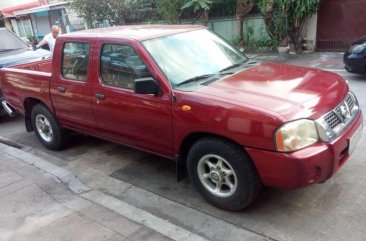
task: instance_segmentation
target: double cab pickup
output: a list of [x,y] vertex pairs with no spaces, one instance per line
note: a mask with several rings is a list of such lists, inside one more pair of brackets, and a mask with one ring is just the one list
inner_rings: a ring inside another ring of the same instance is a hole
[[125,26],[91,30],[58,36],[52,60],[38,61],[9,68],[4,68],[0,70],[1,85],[5,98],[2,104],[9,113],[16,111],[24,114],[27,131],[34,131],[41,143],[48,149],[59,150],[67,144],[70,130],[88,134],[175,160],[179,180],[187,173],[193,184],[209,203],[227,210],[241,210],[254,200],[263,185],[281,188],[299,188],[326,181],[346,163],[361,136],[363,117],[356,97],[350,90],[346,81],[336,74],[312,68],[306,68],[274,63],[253,64],[244,54],[215,34],[200,26]]

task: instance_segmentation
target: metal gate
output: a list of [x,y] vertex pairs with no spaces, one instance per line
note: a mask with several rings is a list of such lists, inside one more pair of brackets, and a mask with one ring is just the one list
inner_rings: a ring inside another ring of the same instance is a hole
[[317,40],[316,45],[317,51],[345,51],[350,45],[353,42],[366,34],[366,0],[324,0],[321,4],[318,13],[317,36]]

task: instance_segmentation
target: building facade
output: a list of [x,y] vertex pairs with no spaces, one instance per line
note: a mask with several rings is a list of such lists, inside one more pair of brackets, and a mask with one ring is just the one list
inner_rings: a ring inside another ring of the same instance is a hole
[[49,33],[52,25],[58,25],[60,28],[62,33],[65,33],[85,29],[86,27],[83,20],[78,17],[76,13],[69,8],[69,3],[65,1],[53,0],[24,0],[8,1],[0,0],[0,15],[3,19],[6,27],[17,33],[20,37],[24,37],[36,42],[40,41],[45,35]]

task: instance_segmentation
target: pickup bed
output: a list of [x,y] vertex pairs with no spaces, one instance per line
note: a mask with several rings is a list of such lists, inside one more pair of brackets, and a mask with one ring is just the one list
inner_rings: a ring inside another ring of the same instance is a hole
[[[0,28],[0,68],[12,66],[27,63],[31,61],[36,61],[38,60],[50,58],[51,54],[50,52],[42,49],[35,50],[14,33],[5,28]],[[3,96],[0,85],[0,102],[4,101],[3,100]],[[3,111],[2,106],[0,106],[0,116]]]
[[94,30],[63,35],[57,39],[52,62],[41,61],[0,70],[0,74],[5,100],[3,104],[9,112],[17,111],[24,114],[27,131],[35,131],[38,138],[47,149],[59,150],[67,144],[69,130],[77,131],[169,158],[176,161],[178,180],[187,173],[198,191],[213,205],[228,210],[240,210],[253,201],[263,185],[282,188],[299,188],[327,180],[349,159],[360,138],[362,127],[362,114],[356,97],[342,78],[335,74],[315,69],[270,63],[253,66],[245,55],[213,33],[200,26],[126,26]]

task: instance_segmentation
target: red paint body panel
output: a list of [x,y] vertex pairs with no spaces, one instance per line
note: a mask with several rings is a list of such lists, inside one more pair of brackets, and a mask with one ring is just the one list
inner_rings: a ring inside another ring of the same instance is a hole
[[362,114],[360,112],[355,121],[350,128],[335,140],[330,143],[319,143],[299,151],[292,153],[281,153],[249,148],[245,148],[253,160],[264,184],[274,187],[287,188],[300,188],[308,185],[312,183],[316,183],[324,181],[331,177],[350,157],[349,149],[349,141],[356,131],[362,124],[363,120]]
[[6,96],[6,100],[10,102],[13,107],[20,112],[24,114],[24,103],[27,98],[33,98],[39,100],[45,104],[54,113],[52,102],[50,98],[49,87],[51,77],[50,73],[12,68],[11,69],[3,68],[0,73],[0,77],[2,85],[1,86],[4,96]]
[[[65,127],[173,159],[180,154],[183,142],[193,135],[215,135],[232,141],[243,147],[253,161],[263,182],[269,186],[289,188],[297,188],[325,180],[332,176],[349,157],[348,148],[349,139],[362,124],[362,115],[361,110],[355,121],[336,139],[331,142],[319,142],[307,148],[291,153],[276,153],[273,134],[277,128],[288,121],[304,118],[315,120],[332,110],[343,100],[349,91],[348,85],[339,75],[315,69],[268,63],[246,69],[209,84],[200,86],[192,92],[173,88],[167,78],[141,43],[143,40],[196,30],[204,28],[199,26],[126,26],[63,35],[57,39],[52,62],[39,62],[9,69],[5,68],[0,70],[0,76],[5,99],[18,110],[24,114],[24,99],[31,97],[45,103]],[[132,46],[162,90],[158,95],[136,94],[133,90],[114,87],[105,84],[101,76],[101,48],[105,43],[124,44]],[[66,79],[61,75],[61,61],[64,42],[77,41],[88,42],[90,46],[87,81],[83,82]],[[24,68],[47,71],[51,71],[52,66],[52,73],[24,70]],[[106,98],[97,100],[97,94],[103,94]],[[182,106],[190,106],[190,111],[183,110]],[[59,91],[59,87],[65,88],[65,93]]]
[[[259,108],[252,109],[250,104],[245,104],[226,98],[215,96],[205,95],[198,92],[181,92],[175,91],[177,101],[173,107],[174,123],[174,134],[176,151],[180,149],[180,144],[189,133],[207,133],[226,137],[243,146],[262,148],[272,150],[274,149],[273,140],[273,132],[283,121],[276,117],[275,113]],[[185,112],[180,108],[184,105],[188,105],[192,107],[191,111]]]
[[266,63],[237,73],[200,90],[201,92],[211,96],[216,96],[240,102],[249,105],[251,109],[259,108],[274,112],[288,120],[304,118],[316,119],[339,104],[339,101],[345,97],[349,90],[343,79],[338,75],[315,69],[287,65],[274,63]]
[[[53,66],[58,66],[53,69],[53,77],[50,83],[50,89],[52,100],[55,106],[55,113],[60,122],[66,126],[79,130],[87,131],[96,127],[95,117],[92,108],[92,95],[93,63],[91,58],[89,58],[88,69],[89,69],[87,79],[85,82],[65,78],[61,72],[61,64],[62,48],[67,41],[61,39],[55,49],[55,53],[60,53],[54,57]],[[88,38],[81,38],[78,40],[90,44],[90,49],[92,49],[90,56],[93,56],[93,42]],[[58,91],[59,87],[65,88],[65,92]]]

